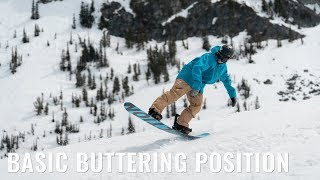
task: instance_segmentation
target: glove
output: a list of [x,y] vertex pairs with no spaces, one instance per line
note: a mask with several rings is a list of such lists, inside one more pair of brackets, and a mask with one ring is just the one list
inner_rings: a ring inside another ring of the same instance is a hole
[[231,101],[232,103],[231,104],[233,108],[236,104],[237,102],[237,101],[235,97],[233,97],[232,99],[231,97]]
[[193,97],[197,96],[199,92],[200,91],[192,89],[190,92],[190,96]]

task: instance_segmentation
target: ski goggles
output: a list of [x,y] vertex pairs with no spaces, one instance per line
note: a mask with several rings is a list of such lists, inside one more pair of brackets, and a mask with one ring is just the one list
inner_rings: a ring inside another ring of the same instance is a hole
[[219,51],[216,53],[218,54],[220,59],[221,59],[222,63],[226,63],[230,58],[233,58],[225,55],[224,55]]

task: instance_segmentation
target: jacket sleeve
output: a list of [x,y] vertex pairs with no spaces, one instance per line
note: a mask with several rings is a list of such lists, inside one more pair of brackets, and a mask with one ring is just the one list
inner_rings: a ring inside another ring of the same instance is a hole
[[230,98],[236,97],[236,92],[235,88],[231,85],[232,82],[229,75],[228,74],[227,68],[223,74],[220,79],[223,83],[227,91]]
[[192,71],[192,76],[193,80],[192,89],[200,91],[202,82],[202,72],[208,69],[210,65],[209,64],[209,59],[208,59],[210,55],[211,54],[207,53],[198,58],[198,60],[193,64]]

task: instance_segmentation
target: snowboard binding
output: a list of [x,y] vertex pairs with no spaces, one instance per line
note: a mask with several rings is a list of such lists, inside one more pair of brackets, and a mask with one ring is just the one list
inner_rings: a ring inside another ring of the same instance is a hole
[[190,134],[188,133],[192,132],[192,129],[181,125],[177,123],[177,120],[180,115],[178,114],[175,115],[174,126],[173,124],[172,129],[179,131],[185,134]]
[[155,119],[160,121],[162,119],[162,115],[154,110],[156,109],[154,108],[149,108],[148,114],[154,118]]

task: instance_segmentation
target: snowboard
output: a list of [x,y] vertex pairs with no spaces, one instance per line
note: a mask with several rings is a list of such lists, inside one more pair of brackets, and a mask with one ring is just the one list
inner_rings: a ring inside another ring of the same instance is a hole
[[151,116],[133,104],[129,102],[125,102],[127,103],[124,103],[124,106],[127,111],[132,114],[144,121],[157,128],[164,131],[190,140],[202,138],[207,136],[211,134],[209,133],[204,133],[196,135],[188,135],[181,132],[173,129],[159,121],[155,119]]

